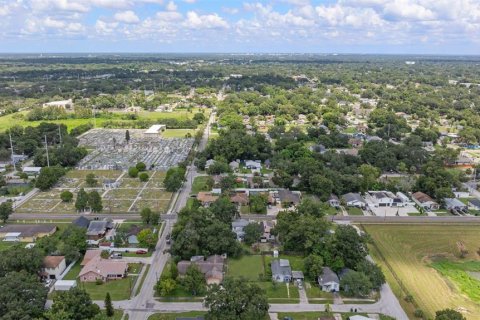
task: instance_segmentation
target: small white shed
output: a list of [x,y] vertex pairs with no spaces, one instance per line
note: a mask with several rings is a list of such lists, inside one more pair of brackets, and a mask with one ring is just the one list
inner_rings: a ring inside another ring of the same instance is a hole
[[74,280],[57,280],[54,285],[54,290],[59,291],[67,291],[77,286],[77,282]]

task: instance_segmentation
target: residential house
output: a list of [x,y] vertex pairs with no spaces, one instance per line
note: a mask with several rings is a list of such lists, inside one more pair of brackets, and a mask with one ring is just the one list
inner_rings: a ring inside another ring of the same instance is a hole
[[301,200],[301,193],[298,191],[292,191],[284,189],[278,191],[278,197],[281,204],[289,207],[291,206],[295,206],[299,204]]
[[89,226],[91,221],[87,218],[83,216],[81,216],[77,218],[72,222],[72,226],[73,225],[80,228],[87,229],[88,229]]
[[[344,268],[338,273],[338,277],[340,281],[341,282],[344,277],[348,274],[352,272],[353,270],[348,268]],[[344,287],[343,290],[348,290],[348,287]]]
[[232,231],[236,234],[238,242],[239,241],[243,241],[244,237],[245,234],[244,229],[249,223],[250,222],[244,219],[237,219],[232,222]]
[[205,169],[207,169],[211,166],[215,164],[215,160],[211,159],[210,159],[208,160],[207,160],[205,165]]
[[5,236],[9,235],[9,239],[12,239],[13,234],[16,234],[13,241],[27,242],[35,242],[39,238],[51,235],[55,233],[57,229],[56,225],[50,224],[38,224],[34,225],[30,224],[10,224],[0,228],[0,238],[4,239],[4,241],[11,241],[13,240],[7,240]]
[[220,197],[217,195],[215,195],[211,192],[199,192],[197,195],[197,199],[204,207],[208,207]]
[[468,200],[467,206],[468,204],[468,209],[475,210],[480,210],[480,200],[475,198]]
[[376,207],[403,207],[404,203],[401,198],[400,198],[396,196],[391,192],[387,191],[369,191],[368,193],[370,202]]
[[87,235],[87,239],[89,240],[93,240],[95,241],[105,237],[107,231],[108,225],[108,221],[102,220],[104,221],[91,221],[88,228],[86,233]]
[[25,167],[21,170],[25,173],[30,176],[36,176],[40,174],[40,169],[41,171],[42,167]]
[[129,229],[126,234],[128,244],[132,246],[135,246],[139,244],[139,242],[137,237],[138,233],[143,229],[141,227],[136,225],[132,225]]
[[79,274],[79,278],[81,282],[94,282],[98,280],[105,282],[111,280],[121,279],[127,276],[128,265],[126,261],[120,260],[114,259],[116,260],[104,259],[101,256],[101,250],[87,250],[87,251],[81,264],[83,267]]
[[275,224],[275,220],[271,220],[273,221],[263,221],[261,222],[261,226],[263,230],[263,233],[260,240],[263,244],[264,243],[272,241],[275,241],[275,236],[271,234],[271,230],[274,228]]
[[63,273],[66,268],[66,261],[64,256],[46,256],[43,260],[42,270],[41,275],[42,273],[42,277],[49,279],[58,279],[61,274]]
[[350,138],[349,141],[349,145],[353,146],[351,147],[357,149],[361,147],[363,144],[363,140],[358,138]]
[[422,192],[417,192],[413,194],[412,193],[412,198],[415,203],[426,211],[437,210],[440,208],[439,204],[433,200],[430,196]]
[[235,161],[233,161],[229,163],[229,166],[232,171],[237,172],[239,170],[239,166],[240,166],[239,162]]
[[302,271],[294,271],[296,270],[292,271],[292,280],[294,281],[303,282],[304,280],[304,275]]
[[327,292],[338,292],[340,289],[340,281],[337,275],[328,267],[323,267],[322,269],[322,273],[318,278],[318,283],[322,291]]
[[179,276],[184,276],[189,266],[193,264],[196,265],[205,277],[207,284],[220,284],[223,280],[224,275],[224,271],[225,257],[218,255],[209,256],[205,261],[203,256],[192,257],[190,261],[186,261],[184,260],[177,263],[177,267]]
[[290,265],[289,260],[285,259],[275,259],[270,262],[272,263],[271,264],[272,280],[276,282],[290,282],[292,279],[292,271]]
[[340,201],[338,197],[336,195],[332,194],[331,194],[327,202],[331,207],[338,208],[340,207]]
[[456,198],[444,198],[445,208],[448,210],[462,211],[466,211],[468,210],[468,206],[458,199]]
[[248,169],[256,171],[260,171],[262,168],[261,161],[259,160],[246,160],[245,163],[245,167]]
[[235,204],[238,206],[245,206],[249,204],[249,196],[247,192],[235,192],[234,194],[230,196],[230,202]]
[[364,208],[366,204],[366,202],[363,198],[359,193],[347,193],[342,196],[342,201],[344,201],[347,207],[355,207]]

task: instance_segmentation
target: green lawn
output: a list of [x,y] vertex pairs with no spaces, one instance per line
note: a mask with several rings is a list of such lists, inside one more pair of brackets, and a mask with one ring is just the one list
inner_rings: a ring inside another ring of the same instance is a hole
[[[307,295],[308,299],[326,299],[329,301],[333,301],[333,294],[329,292],[326,292],[322,291],[317,283],[311,282],[312,283],[305,284],[305,288]],[[318,303],[325,303],[325,300],[312,300],[314,301],[318,301]]]
[[[285,303],[290,302],[294,303],[295,301],[298,302],[299,295],[298,290],[294,285],[290,285],[288,291],[285,283],[276,283],[275,285],[270,281],[267,282],[256,282],[255,284],[264,289],[268,298],[269,298],[269,302],[274,303]],[[290,295],[289,297],[288,292]]]
[[76,280],[82,268],[80,264],[81,263],[81,259],[79,259],[76,263],[69,271],[64,277],[63,280]]
[[18,242],[10,242],[0,241],[0,251],[6,250],[11,247],[15,245],[16,244],[18,244]]
[[192,317],[196,317],[205,315],[205,312],[186,312],[184,313],[159,313],[151,315],[148,319],[149,320],[174,320],[179,317],[186,317],[184,318]]
[[227,269],[228,267],[227,275],[233,277],[242,277],[250,281],[258,281],[260,274],[264,273],[262,259],[262,255],[246,255],[238,259],[229,259]]
[[363,211],[359,208],[353,207],[348,207],[347,210],[348,214],[351,215],[356,215],[360,216],[363,215]]
[[117,280],[112,280],[102,284],[98,285],[94,282],[93,283],[87,282],[83,282],[79,284],[79,288],[84,288],[90,295],[93,300],[104,300],[106,293],[109,292],[113,301],[124,300],[129,299],[131,291],[135,284],[136,276],[130,276],[123,279]]
[[185,138],[187,134],[190,134],[190,137],[194,137],[196,132],[196,130],[194,129],[168,129],[162,133],[162,137],[169,138]]
[[480,302],[480,280],[478,276],[476,277],[468,272],[473,272],[480,275],[480,261],[455,262],[444,260],[440,260],[442,261],[437,261],[431,264],[431,266],[452,281],[457,286],[460,291],[474,301]]
[[[334,313],[318,312],[291,312],[289,313],[278,313],[278,319],[282,319],[285,317],[291,317],[295,320],[317,320],[322,316],[332,316],[333,314]],[[363,313],[341,313],[342,319],[343,320],[348,320],[349,317],[355,315],[360,315],[367,316],[367,314]]]
[[141,269],[143,265],[142,263],[129,263],[128,266],[128,272],[131,274],[136,274],[140,273]]
[[[281,259],[285,259],[289,260],[292,271],[304,271],[304,257],[302,256],[297,256],[280,254],[279,257]],[[274,257],[270,255],[266,255],[265,258],[265,267],[268,268],[270,267],[270,264]]]
[[138,295],[144,283],[146,277],[148,273],[150,268],[150,264],[147,264],[145,268],[144,274],[143,275],[141,279],[140,278],[140,283],[138,287],[136,293],[135,291],[135,295]]
[[193,194],[197,194],[201,191],[209,191],[211,190],[207,190],[207,186],[206,184],[207,180],[211,177],[207,176],[200,176],[195,178],[192,185],[192,189],[191,193]]

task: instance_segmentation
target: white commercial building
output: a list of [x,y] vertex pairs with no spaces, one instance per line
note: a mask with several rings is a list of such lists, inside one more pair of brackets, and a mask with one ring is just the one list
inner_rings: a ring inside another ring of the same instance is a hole
[[143,133],[146,134],[159,134],[163,131],[165,131],[166,127],[165,125],[152,125],[148,130]]

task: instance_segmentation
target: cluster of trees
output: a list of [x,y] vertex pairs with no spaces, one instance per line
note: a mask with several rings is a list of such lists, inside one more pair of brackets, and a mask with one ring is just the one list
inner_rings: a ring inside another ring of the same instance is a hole
[[140,181],[144,182],[148,181],[149,177],[148,173],[144,171],[147,169],[145,163],[141,162],[138,162],[135,167],[130,167],[128,170],[128,174],[131,178],[135,178],[138,177]]
[[54,166],[50,167],[43,167],[40,171],[40,173],[35,182],[35,187],[39,188],[40,190],[45,191],[53,187],[58,181],[66,172],[66,170],[60,166]]
[[230,202],[229,197],[223,196],[218,199],[208,208],[204,208],[194,204],[191,208],[184,208],[179,213],[179,218],[173,230],[172,235],[173,243],[171,249],[171,253],[175,256],[184,259],[188,259],[193,256],[198,255],[202,255],[207,256],[215,254],[226,254],[231,257],[239,256],[242,252],[241,246],[236,239],[236,235],[231,229],[231,222],[238,214],[236,206]]
[[178,288],[182,288],[186,291],[195,296],[201,295],[205,294],[207,287],[206,281],[204,275],[195,264],[190,265],[187,269],[185,274],[181,277],[179,276],[177,268],[174,262],[171,262],[166,268],[161,277],[155,286],[155,290],[159,296],[168,296]]
[[163,182],[166,190],[170,192],[175,192],[179,190],[182,185],[185,178],[186,169],[184,167],[180,166],[178,167],[170,168],[167,172]]
[[100,212],[103,210],[102,199],[98,191],[94,190],[87,193],[82,187],[77,194],[75,205],[76,210],[80,212],[84,212],[89,210],[93,212]]
[[43,255],[61,255],[65,256],[67,263],[74,261],[82,257],[87,249],[87,242],[86,244],[87,237],[84,229],[71,225],[70,225],[61,233],[58,232],[51,236],[41,238],[37,240],[35,248],[41,251]]
[[285,251],[296,252],[305,256],[304,266],[307,277],[315,280],[321,273],[321,268],[326,265],[336,272],[340,271],[345,268],[352,270],[343,280],[342,285],[345,289],[346,294],[354,296],[364,296],[369,294],[372,289],[379,289],[385,281],[383,274],[379,267],[366,260],[368,253],[367,243],[369,239],[365,234],[359,235],[356,229],[351,226],[339,226],[334,228],[332,224],[326,220],[320,203],[306,197],[295,211],[284,211],[279,213],[277,217],[277,224],[273,231],[279,238]]

